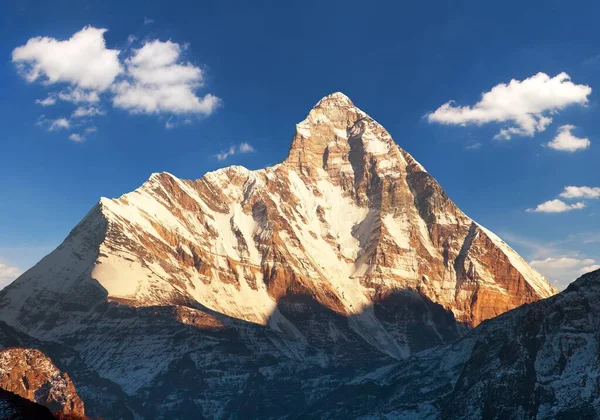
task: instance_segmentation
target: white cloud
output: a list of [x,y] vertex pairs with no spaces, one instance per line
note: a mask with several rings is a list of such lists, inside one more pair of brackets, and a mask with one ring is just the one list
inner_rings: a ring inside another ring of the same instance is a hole
[[580,268],[578,271],[579,273],[584,274],[594,271],[599,270],[600,268],[600,264],[593,264]]
[[50,92],[46,98],[41,100],[39,99],[34,102],[43,106],[48,106],[55,105],[59,99],[60,100],[77,104],[84,103],[96,103],[100,101],[100,97],[98,93],[99,92],[77,88],[72,88],[58,92]]
[[144,25],[149,25],[155,22],[154,21],[154,20],[150,18],[146,17],[144,17]]
[[576,279],[583,274],[600,268],[594,259],[588,258],[580,258],[564,256],[558,256],[539,260],[534,260],[530,261],[530,265],[549,279],[557,282],[560,287],[564,287]]
[[239,153],[250,153],[255,151],[255,149],[250,144],[246,142],[242,142],[239,146],[238,149]]
[[564,198],[570,199],[577,198],[582,198],[591,199],[600,198],[600,187],[576,186],[566,186],[560,196]]
[[70,127],[70,121],[65,118],[57,118],[59,119],[51,120],[47,120],[48,125],[48,129],[49,131],[53,131],[63,129],[69,129]]
[[165,126],[168,129],[172,129],[176,127],[177,127],[177,122],[174,121],[172,117],[171,117],[166,121]]
[[203,85],[203,72],[199,67],[181,61],[181,55],[182,49],[179,44],[169,41],[164,42],[157,40],[146,42],[140,49],[135,49],[133,55],[126,60],[126,80],[116,83],[113,87],[114,96],[113,101],[114,106],[128,110],[133,113],[145,113],[200,114],[209,115],[220,105],[220,99],[209,93],[200,98],[196,94],[196,90]]
[[76,108],[72,115],[73,118],[91,117],[96,116],[100,116],[105,115],[104,111],[101,110],[96,107],[92,106],[87,107],[81,106],[77,108]]
[[217,159],[221,161],[226,159],[238,153],[243,154],[255,152],[255,150],[253,146],[246,142],[243,142],[236,146],[232,145],[226,150],[216,155]]
[[97,127],[93,126],[84,129],[82,133],[73,133],[68,136],[69,140],[79,143],[84,142],[87,138],[90,135],[97,132]]
[[576,127],[572,125],[564,125],[558,128],[558,133],[552,141],[546,144],[546,146],[555,150],[564,151],[572,153],[580,150],[584,150],[590,147],[591,143],[588,138],[579,138],[572,134],[572,130]]
[[550,257],[543,260],[531,260],[530,265],[536,268],[551,269],[556,269],[571,268],[577,266],[586,265],[595,263],[595,260],[591,259],[580,259],[569,257],[562,257],[554,258]]
[[477,150],[481,148],[482,144],[483,143],[477,142],[469,142],[465,147],[466,150]]
[[59,82],[65,82],[81,88],[103,91],[111,85],[116,77],[122,70],[118,57],[119,51],[106,48],[104,37],[106,30],[87,26],[67,40],[59,40],[49,37],[37,37],[29,39],[25,45],[15,48],[12,53],[12,60],[17,66],[20,73],[30,82],[42,79],[48,84],[53,84]]
[[[71,115],[72,122],[65,118],[50,120],[42,116],[35,124],[46,127],[50,131],[81,125],[75,119],[96,117],[105,114],[105,101],[110,100],[113,105],[133,113],[154,114],[166,114],[170,117],[164,126],[168,129],[191,122],[190,115],[210,115],[221,103],[221,99],[209,93],[199,97],[197,91],[204,85],[204,74],[200,67],[184,60],[182,56],[187,47],[171,41],[154,40],[146,42],[138,49],[133,49],[128,45],[129,56],[119,58],[119,50],[107,49],[104,37],[106,30],[87,26],[67,40],[59,40],[49,37],[31,38],[26,44],[13,49],[12,60],[20,74],[31,82],[40,81],[48,87],[58,83],[68,84],[65,88],[48,93],[46,98],[36,100],[37,105],[46,106],[54,105],[60,100],[78,105]],[[80,133],[74,133],[70,138],[75,141],[83,140],[89,132],[85,129]],[[129,36],[128,43],[137,42],[135,37]]]
[[22,274],[22,270],[16,267],[9,265],[5,263],[0,260],[0,290],[9,284]]
[[58,98],[64,101],[71,102],[76,104],[85,103],[96,103],[100,101],[100,98],[97,91],[92,91],[76,88],[64,91],[58,92]]
[[541,72],[522,81],[514,79],[507,84],[502,83],[497,85],[487,92],[483,93],[480,101],[472,106],[458,106],[451,100],[433,112],[426,115],[429,122],[433,122],[450,125],[482,125],[488,123],[513,123],[513,126],[502,129],[494,138],[510,139],[513,135],[524,136],[532,136],[537,132],[544,131],[553,120],[548,114],[553,114],[566,107],[573,104],[586,105],[592,90],[589,86],[574,84],[567,73],[561,73],[553,78]]
[[45,99],[39,100],[41,99],[36,100],[35,103],[45,107],[46,106],[51,106],[55,104],[56,104],[57,100],[56,96],[48,95]]
[[236,153],[236,150],[234,146],[230,146],[228,150],[222,152],[216,155],[217,159],[221,161],[224,160],[233,155]]
[[557,199],[553,199],[555,200],[550,200],[538,205],[536,208],[531,209],[527,209],[528,212],[551,213],[560,213],[585,208],[585,203],[579,202],[572,204],[567,204],[561,200]]
[[73,141],[79,143],[79,142],[83,142],[85,140],[84,136],[81,135],[77,133],[71,133],[68,138]]

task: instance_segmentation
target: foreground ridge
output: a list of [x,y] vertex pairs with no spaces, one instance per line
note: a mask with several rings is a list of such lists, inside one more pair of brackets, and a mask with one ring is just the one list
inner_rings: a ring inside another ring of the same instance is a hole
[[308,417],[343,418],[369,416],[374,418],[457,419],[503,418],[519,419],[544,418],[561,419],[594,419],[600,416],[600,385],[597,379],[600,372],[598,353],[600,332],[599,309],[594,303],[600,298],[600,269],[581,277],[561,293],[551,298],[518,308],[484,323],[456,342],[426,351],[402,363],[394,364],[354,378],[312,405],[303,415]]

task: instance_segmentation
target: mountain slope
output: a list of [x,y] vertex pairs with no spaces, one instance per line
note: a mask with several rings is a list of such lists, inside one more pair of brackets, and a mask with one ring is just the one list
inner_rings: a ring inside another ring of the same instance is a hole
[[[234,412],[252,399],[255,383],[297,375],[301,380],[292,394],[281,394],[283,382],[273,384],[260,415],[272,415],[287,406],[308,407],[321,391],[337,386],[348,375],[411,356],[414,352],[455,340],[468,328],[520,305],[553,295],[556,291],[502,240],[463,214],[422,166],[394,142],[387,131],[339,92],[323,98],[297,126],[288,157],[279,165],[256,171],[234,166],[209,173],[197,181],[184,181],[168,173],[155,174],[137,190],[116,199],[101,199],[61,245],[0,293],[0,319],[38,339],[51,340],[70,346],[90,369],[119,386],[130,398],[128,405],[149,415],[201,411],[206,414]],[[186,405],[186,386],[191,379],[204,383],[204,399]],[[151,408],[140,402],[160,390],[179,402]],[[172,373],[185,366],[188,383]]]
[[523,419],[535,418],[572,419],[595,419],[600,417],[600,311],[596,303],[600,297],[600,270],[583,276],[557,296],[519,308],[486,322],[453,344],[438,347],[422,353],[400,364],[391,365],[355,379],[314,404],[304,415],[309,417],[346,418],[358,418],[365,416],[388,418],[451,419],[500,418]]

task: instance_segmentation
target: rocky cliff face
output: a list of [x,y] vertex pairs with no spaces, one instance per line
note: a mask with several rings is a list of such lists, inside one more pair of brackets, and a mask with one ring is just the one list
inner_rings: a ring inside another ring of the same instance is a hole
[[67,374],[62,372],[53,365],[50,359],[38,350],[19,348],[8,348],[0,351],[0,388],[48,408],[52,412],[62,416],[73,418],[85,418],[84,406],[76,391],[74,386]]
[[[321,391],[334,387],[346,377],[458,338],[469,328],[520,305],[551,296],[556,291],[499,238],[462,213],[423,167],[394,142],[387,131],[339,92],[323,98],[297,126],[288,157],[280,164],[255,172],[236,166],[214,171],[195,181],[181,180],[167,173],[155,174],[139,189],[118,199],[102,199],[56,250],[0,293],[0,319],[40,340],[53,340],[74,350],[87,368],[119,387],[130,398],[128,407],[155,416],[196,411],[210,417],[250,407],[257,398],[264,400],[263,411],[251,415],[274,415],[287,406],[308,407]],[[156,395],[173,402],[150,407],[141,401]],[[203,384],[202,399],[188,387],[194,380]],[[295,378],[294,383],[274,382],[272,378]]]
[[391,365],[353,379],[312,405],[303,415],[312,418],[361,418],[366,415],[375,418],[463,419],[509,418],[514,419],[595,419],[600,417],[600,338],[600,310],[596,303],[600,297],[600,270],[586,275],[569,286],[567,290],[552,298],[521,307],[484,323],[453,344],[438,347],[422,353],[400,364]]

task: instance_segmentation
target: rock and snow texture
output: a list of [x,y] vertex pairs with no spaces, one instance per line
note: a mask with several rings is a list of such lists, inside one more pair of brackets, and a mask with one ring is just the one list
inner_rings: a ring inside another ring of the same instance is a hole
[[84,406],[75,389],[68,375],[57,369],[47,356],[37,350],[21,348],[7,348],[0,351],[0,389],[14,394],[47,408],[56,415],[72,418],[85,418]]
[[4,420],[56,420],[56,417],[46,408],[10,392],[0,389],[0,417]]
[[[556,291],[503,241],[462,213],[421,165],[395,143],[387,131],[339,92],[323,98],[297,126],[288,157],[278,165],[253,172],[237,165],[212,172],[195,181],[181,180],[168,173],[153,174],[142,187],[117,199],[102,199],[58,248],[0,293],[0,319],[37,338],[70,343],[92,370],[117,384],[129,395],[138,395],[158,380],[164,384],[174,365],[184,363],[197,370],[207,360],[204,352],[192,357],[183,350],[201,335],[207,350],[227,339],[247,349],[268,365],[269,357],[300,361],[340,371],[355,368],[360,358],[399,360],[420,350],[457,339],[465,329],[518,306],[552,296]],[[167,307],[171,330],[181,327],[180,338],[157,336],[162,327],[151,322],[162,314]],[[237,378],[243,396],[252,381],[264,380],[278,371],[265,365],[259,373]],[[340,378],[333,375],[319,385],[309,381],[297,393],[306,404],[308,387],[329,386]],[[116,327],[130,334],[140,333],[139,342],[120,344]],[[206,386],[226,388],[226,380]],[[218,336],[209,341],[204,335],[209,331]]]
[[600,269],[582,277],[557,296],[516,309],[484,323],[454,343],[431,349],[401,363],[377,369],[367,375],[360,375],[315,403],[303,414],[309,418],[370,418],[467,419],[502,418],[519,419],[600,419],[600,364],[598,353],[600,346],[600,309],[596,303],[600,298]]

